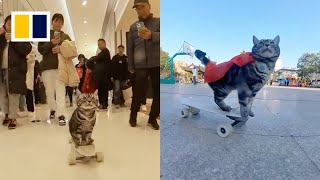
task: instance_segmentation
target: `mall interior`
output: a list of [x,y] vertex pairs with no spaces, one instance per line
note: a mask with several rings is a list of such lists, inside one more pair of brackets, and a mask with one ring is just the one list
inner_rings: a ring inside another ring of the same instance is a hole
[[[138,113],[138,125],[134,128],[129,126],[130,99],[125,102],[126,107],[117,109],[112,105],[110,95],[108,111],[97,111],[97,119],[92,136],[95,146],[95,150],[104,154],[103,163],[92,160],[88,162],[79,162],[75,165],[69,165],[68,158],[72,146],[69,142],[70,135],[68,126],[59,126],[58,121],[48,121],[49,109],[48,104],[41,104],[35,108],[36,116],[42,121],[34,123],[29,121],[21,112],[16,130],[8,130],[6,126],[0,127],[0,141],[1,145],[0,152],[0,179],[5,180],[101,180],[148,180],[159,179],[160,175],[160,131],[154,130],[147,126],[149,116],[144,113]],[[99,53],[97,42],[100,38],[105,39],[107,47],[110,52],[111,57],[117,54],[118,45],[122,45],[126,48],[126,40],[130,25],[138,20],[137,12],[133,8],[134,0],[4,0],[0,0],[0,23],[4,22],[5,17],[13,11],[50,11],[51,16],[55,13],[61,13],[64,17],[64,24],[62,30],[69,35],[71,39],[75,41],[78,52],[89,58]],[[151,12],[156,17],[160,17],[160,0],[150,0]],[[68,106],[69,101],[66,97],[66,120],[70,118],[77,105]],[[147,99],[147,109],[150,110],[152,99]],[[42,57],[38,51],[36,58],[41,63]],[[4,119],[4,114],[0,112],[0,119]],[[73,62],[78,63],[77,57]]]

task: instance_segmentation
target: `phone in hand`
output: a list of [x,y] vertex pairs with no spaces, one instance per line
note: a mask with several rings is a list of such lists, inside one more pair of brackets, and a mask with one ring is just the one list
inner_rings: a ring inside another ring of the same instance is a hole
[[136,23],[136,25],[139,33],[142,29],[145,29],[146,28],[143,21],[140,21]]
[[54,33],[54,37],[58,39],[60,39],[60,32],[59,31],[55,31]]

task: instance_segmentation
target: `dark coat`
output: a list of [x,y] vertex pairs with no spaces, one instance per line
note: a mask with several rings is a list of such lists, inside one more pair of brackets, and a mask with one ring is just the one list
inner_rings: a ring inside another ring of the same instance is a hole
[[[11,42],[9,43],[8,52],[8,75],[9,89],[9,93],[16,94],[20,94],[25,95],[27,91],[26,81],[27,65],[27,60],[26,56],[31,52],[32,48],[31,44],[28,42]],[[7,42],[3,33],[1,36],[0,34],[0,67],[2,64],[3,52]],[[1,73],[2,73],[1,67],[0,69]]]
[[91,57],[86,64],[88,68],[92,70],[92,79],[96,87],[103,86],[107,84],[108,85],[108,89],[112,89],[111,76],[112,78],[111,65],[111,59],[109,50],[107,48],[105,49],[104,49],[96,56]]
[[147,68],[160,67],[160,18],[154,18],[152,14],[150,14],[150,16],[145,20],[140,20],[144,22],[145,27],[149,29],[151,31],[152,35],[151,39],[147,40],[145,40],[142,38],[138,36],[138,30],[136,24],[138,21],[132,24],[130,28],[128,39],[127,56],[128,54],[128,66],[129,70],[134,69],[140,69]]
[[127,56],[125,55],[121,56],[118,54],[116,54],[112,59],[112,67],[111,69],[112,73],[112,77],[116,80],[124,81],[127,80],[128,73]]
[[[83,72],[82,78],[80,78],[80,82],[78,87],[80,88],[78,89],[81,89],[83,85],[85,79],[86,73],[86,69],[87,69],[85,64],[84,63],[81,67],[79,62],[75,67],[78,68],[82,68]],[[88,61],[86,60],[86,58],[84,62]]]

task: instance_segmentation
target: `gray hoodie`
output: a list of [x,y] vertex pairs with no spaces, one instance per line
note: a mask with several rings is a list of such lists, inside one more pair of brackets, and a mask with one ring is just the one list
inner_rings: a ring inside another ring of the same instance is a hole
[[152,13],[146,20],[142,20],[144,23],[145,27],[149,29],[152,33],[152,38],[148,40],[144,40],[144,39],[138,36],[138,30],[136,25],[137,21],[131,25],[128,38],[128,53],[127,51],[128,57],[128,68],[129,70],[134,69],[151,68],[156,67],[160,67],[160,18],[154,18]]

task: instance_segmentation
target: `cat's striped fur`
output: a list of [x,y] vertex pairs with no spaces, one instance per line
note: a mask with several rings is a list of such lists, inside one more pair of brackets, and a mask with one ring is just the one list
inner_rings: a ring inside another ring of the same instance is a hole
[[91,137],[92,133],[96,120],[96,110],[98,106],[98,102],[96,93],[92,94],[93,93],[80,93],[79,91],[79,94],[77,98],[77,107],[73,113],[69,123],[69,130],[71,135],[74,142],[77,146],[89,145],[92,144],[93,140]]
[[[274,69],[277,60],[280,54],[280,50],[279,45],[280,37],[278,36],[274,39],[258,40],[254,35],[253,40],[254,45],[252,49],[252,56],[254,57],[255,61],[244,66],[240,67],[235,64],[229,69],[225,76],[217,81],[208,83],[214,92],[214,98],[215,102],[222,110],[226,111],[230,111],[231,107],[224,103],[224,99],[228,96],[231,91],[236,89],[238,92],[238,96],[240,107],[241,116],[247,119],[250,114],[253,118],[254,114],[251,110],[252,104],[255,97],[259,90],[267,83],[271,73]],[[204,52],[197,50],[196,53],[197,58],[202,61],[202,63],[206,65],[209,63],[209,59],[206,58]]]

